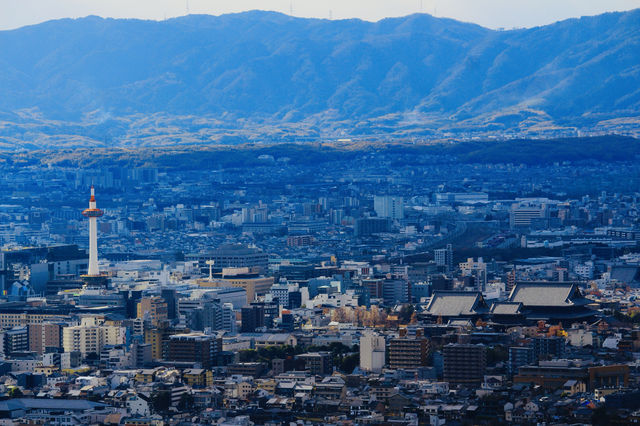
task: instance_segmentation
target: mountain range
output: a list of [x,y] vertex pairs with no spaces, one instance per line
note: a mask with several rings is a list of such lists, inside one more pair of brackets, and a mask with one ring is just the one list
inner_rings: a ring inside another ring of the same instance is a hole
[[163,145],[194,143],[353,138],[434,139],[474,137],[533,137],[615,132],[637,135],[640,128],[640,9],[573,19],[530,29],[492,30],[472,24],[420,14],[374,22],[293,18],[279,13],[257,11],[218,16],[194,15],[162,21],[123,20],[94,17],[57,20],[0,33],[0,148],[25,148],[98,145],[102,146]]

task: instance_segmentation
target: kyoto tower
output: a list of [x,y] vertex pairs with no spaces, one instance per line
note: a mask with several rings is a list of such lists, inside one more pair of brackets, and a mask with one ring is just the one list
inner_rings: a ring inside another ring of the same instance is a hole
[[91,189],[91,194],[89,202],[89,208],[85,209],[82,213],[84,216],[89,218],[89,263],[87,275],[82,277],[86,284],[101,285],[106,284],[106,277],[100,274],[98,263],[97,238],[97,218],[103,215],[103,211],[97,208],[94,188],[92,184]]

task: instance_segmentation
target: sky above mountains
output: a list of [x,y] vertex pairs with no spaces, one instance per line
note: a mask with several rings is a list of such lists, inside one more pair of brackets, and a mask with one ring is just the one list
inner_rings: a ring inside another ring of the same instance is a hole
[[0,0],[0,30],[12,29],[53,19],[82,17],[89,15],[118,18],[131,18],[161,20],[188,14],[220,14],[246,11],[255,9],[276,11],[296,16],[337,19],[358,18],[374,22],[387,17],[403,16],[414,13],[427,13],[440,17],[445,17],[467,22],[472,22],[492,29],[539,26],[570,18],[599,14],[604,12],[629,10],[640,7],[640,0],[435,0],[134,0],[28,0]]

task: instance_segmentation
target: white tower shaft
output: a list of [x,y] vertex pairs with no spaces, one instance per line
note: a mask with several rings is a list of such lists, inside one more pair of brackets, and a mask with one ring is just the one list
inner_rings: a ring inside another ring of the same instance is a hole
[[83,215],[89,218],[89,263],[87,275],[92,276],[98,276],[100,275],[98,263],[97,238],[97,218],[102,216],[103,212],[97,208],[94,189],[92,185],[91,190],[91,195],[89,203],[89,208],[83,211]]
[[92,276],[99,275],[98,257],[97,246],[97,217],[89,217],[89,260],[88,275]]

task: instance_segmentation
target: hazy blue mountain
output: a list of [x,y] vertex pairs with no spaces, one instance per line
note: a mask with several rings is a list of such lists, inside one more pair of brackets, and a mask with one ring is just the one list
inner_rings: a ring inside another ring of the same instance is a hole
[[[35,108],[44,118],[80,123],[89,111],[93,118],[112,119],[115,134],[130,134],[132,122],[117,122],[118,117],[155,113],[173,116],[207,116],[234,123],[239,129],[251,122],[295,123],[306,121],[306,131],[321,133],[323,126],[345,128],[354,133],[378,131],[402,134],[403,129],[426,128],[442,133],[486,126],[487,130],[547,129],[601,125],[606,119],[640,116],[640,10],[603,14],[526,30],[494,31],[475,25],[418,14],[371,23],[357,20],[332,21],[294,18],[271,12],[251,12],[219,16],[189,16],[161,22],[90,17],[74,20],[64,19],[0,33],[0,112],[22,132],[21,120],[30,120],[15,111]],[[61,123],[40,124],[39,131],[52,134]],[[65,129],[71,134],[93,132],[79,124],[79,129]]]

